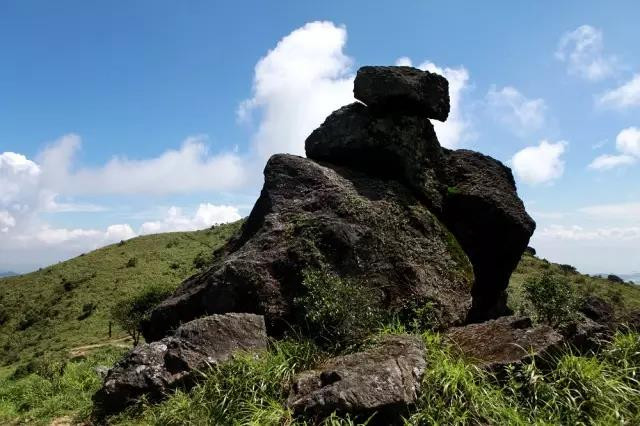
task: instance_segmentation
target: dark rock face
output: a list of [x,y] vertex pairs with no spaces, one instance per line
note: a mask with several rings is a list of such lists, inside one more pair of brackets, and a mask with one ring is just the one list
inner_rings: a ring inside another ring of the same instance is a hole
[[525,249],[525,253],[530,254],[528,255],[535,256],[536,254],[536,249],[530,246],[529,246]]
[[613,328],[616,320],[614,307],[610,303],[599,297],[594,295],[590,295],[583,300],[579,309],[586,317],[596,322],[607,326]]
[[446,188],[443,184],[443,154],[432,124],[423,117],[404,115],[389,115],[379,116],[372,114],[369,108],[358,102],[341,108],[330,115],[321,126],[308,137],[305,143],[307,157],[314,160],[344,166],[362,171],[373,176],[401,181],[420,193],[424,193],[424,198],[432,209],[442,209],[442,193]]
[[147,340],[157,340],[180,323],[206,314],[232,312],[250,312],[264,315],[269,332],[276,335],[296,322],[293,300],[302,290],[302,273],[305,269],[326,268],[339,276],[357,280],[380,293],[381,308],[390,312],[401,309],[407,301],[434,304],[438,321],[443,327],[463,323],[471,306],[472,266],[453,236],[407,187],[395,181],[387,181],[341,167],[327,167],[307,159],[290,155],[274,155],[265,167],[265,183],[260,196],[238,238],[228,247],[226,256],[208,271],[186,281],[173,295],[154,310],[143,332]]
[[507,313],[504,292],[508,284],[510,275],[517,265],[535,229],[535,223],[527,213],[518,195],[511,170],[495,159],[470,150],[445,151],[446,162],[447,191],[442,219],[456,237],[472,262],[476,279],[473,292],[474,304],[470,317],[472,322],[496,317]]
[[507,365],[519,363],[527,359],[532,355],[538,357],[556,350],[564,341],[563,336],[552,328],[546,325],[532,326],[531,320],[525,317],[507,316],[498,319],[451,329],[446,334],[448,340],[464,355],[481,367],[490,370],[498,370]]
[[418,338],[406,336],[389,336],[373,349],[331,359],[319,368],[301,373],[294,381],[288,401],[295,414],[309,416],[318,420],[335,411],[367,416],[374,412],[378,413],[374,419],[374,423],[387,425],[396,423],[407,408],[416,402],[420,387],[422,377],[426,367],[424,346]]
[[143,395],[147,395],[151,400],[158,400],[169,390],[180,385],[190,386],[193,382],[196,372],[229,359],[237,351],[254,351],[266,349],[267,345],[266,331],[263,317],[251,314],[229,314],[225,315],[214,315],[198,319],[182,325],[170,336],[158,341],[136,347],[107,373],[103,387],[93,398],[100,415],[108,414],[120,411]]
[[392,114],[415,115],[445,121],[448,116],[450,109],[448,87],[448,81],[440,75],[405,66],[365,66],[358,70],[354,84],[354,97],[363,102],[375,112],[384,115]]

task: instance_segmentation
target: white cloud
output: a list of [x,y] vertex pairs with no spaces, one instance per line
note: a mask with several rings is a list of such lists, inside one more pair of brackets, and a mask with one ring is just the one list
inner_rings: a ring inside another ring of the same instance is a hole
[[640,223],[640,202],[629,202],[631,203],[608,204],[596,205],[584,207],[578,210],[581,212],[591,216],[608,221],[627,221]]
[[174,206],[169,209],[165,218],[159,221],[144,222],[140,229],[140,234],[146,234],[163,232],[182,231],[189,231],[206,228],[218,224],[231,222],[242,219],[237,207],[225,205],[218,206],[207,203],[201,204],[193,216],[184,215],[181,209]]
[[558,239],[584,241],[585,240],[604,240],[608,241],[617,240],[640,240],[640,227],[636,226],[630,227],[612,227],[588,229],[577,225],[568,226],[560,225],[550,225],[537,232],[537,237],[541,239]]
[[632,79],[620,86],[604,93],[599,97],[597,101],[600,106],[610,108],[624,109],[624,108],[640,106],[640,74],[635,74]]
[[588,167],[595,170],[606,170],[634,164],[640,160],[640,129],[634,127],[630,127],[622,130],[616,137],[616,147],[620,154],[613,155],[607,154],[598,156],[590,163]]
[[589,25],[582,25],[573,31],[565,33],[561,38],[555,55],[559,60],[567,63],[568,70],[569,74],[576,75],[588,80],[600,80],[613,74],[618,67],[616,57],[604,54],[604,47],[602,31]]
[[42,179],[48,188],[57,193],[66,195],[99,194],[154,194],[159,195],[211,190],[226,190],[236,188],[245,183],[245,171],[242,158],[233,153],[223,153],[210,156],[204,137],[191,137],[185,140],[179,150],[168,150],[154,158],[135,160],[123,158],[113,158],[103,166],[73,170],[73,156],[80,149],[81,141],[77,135],[68,135],[59,139],[44,151],[39,158],[42,171]]
[[565,140],[554,143],[544,140],[537,146],[533,146],[525,148],[518,152],[512,157],[511,162],[515,173],[518,178],[527,184],[534,185],[549,183],[561,177],[564,171],[564,162],[561,158],[568,144]]
[[246,120],[256,109],[260,114],[261,120],[253,140],[253,147],[261,161],[276,153],[288,153],[304,155],[304,140],[333,111],[354,101],[352,92],[354,75],[352,68],[353,60],[343,52],[347,38],[346,29],[327,22],[317,22],[309,23],[287,35],[256,64],[252,97],[243,102],[238,111],[239,118]]
[[4,233],[8,232],[10,228],[14,227],[16,223],[15,219],[8,211],[4,210],[0,210],[0,232]]
[[545,111],[547,108],[543,99],[530,99],[526,97],[513,87],[507,86],[499,90],[494,86],[490,88],[486,97],[488,105],[494,115],[497,119],[505,124],[513,131],[518,134],[525,134],[528,132],[539,129],[545,123]]
[[619,151],[626,154],[632,155],[636,157],[640,158],[640,129],[634,127],[630,127],[622,130],[618,135],[616,139],[616,146]]
[[595,170],[607,170],[633,164],[637,161],[634,157],[627,155],[623,154],[619,155],[613,155],[605,154],[597,157],[589,164],[588,168]]
[[[464,67],[452,68],[447,67],[443,68],[429,61],[425,61],[416,67],[417,68],[442,75],[449,81],[450,111],[447,121],[443,122],[431,120],[441,145],[448,148],[454,148],[458,147],[465,141],[472,137],[470,129],[470,123],[465,114],[462,104],[462,99],[464,92],[469,88],[469,73]],[[406,57],[402,57],[396,60],[396,65],[405,66],[412,66],[412,62],[410,58]]]

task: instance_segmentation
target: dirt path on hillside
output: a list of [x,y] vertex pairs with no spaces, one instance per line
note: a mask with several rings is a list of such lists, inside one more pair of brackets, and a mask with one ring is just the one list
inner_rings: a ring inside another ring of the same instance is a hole
[[70,358],[74,358],[83,357],[89,354],[92,350],[108,346],[119,348],[131,348],[133,344],[132,338],[128,336],[126,337],[103,341],[98,343],[71,348],[69,351]]

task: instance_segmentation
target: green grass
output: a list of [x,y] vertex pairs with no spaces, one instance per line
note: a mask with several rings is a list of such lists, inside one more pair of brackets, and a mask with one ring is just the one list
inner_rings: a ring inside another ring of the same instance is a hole
[[515,311],[534,316],[524,301],[524,288],[527,281],[544,273],[550,273],[569,283],[578,298],[594,295],[602,298],[614,307],[616,316],[622,319],[631,312],[640,310],[640,285],[628,283],[615,283],[601,277],[590,276],[574,272],[565,266],[552,263],[529,254],[525,253],[511,277],[508,292],[508,305]]
[[[208,254],[225,243],[240,226],[240,222],[200,231],[159,234],[135,238],[122,243],[111,245],[26,275],[7,278],[0,281],[0,309],[6,319],[0,327],[0,377],[6,376],[18,365],[52,354],[65,358],[71,348],[107,341],[111,307],[150,284],[173,287],[195,272],[194,259],[202,253]],[[123,338],[127,333],[113,326],[113,339]],[[86,305],[95,307],[86,318],[82,319],[83,309]]]
[[[88,420],[91,409],[91,397],[102,383],[95,366],[113,364],[125,348],[99,347],[75,352],[86,354],[69,362],[69,351],[74,348],[107,341],[109,312],[115,304],[151,284],[175,286],[196,271],[193,261],[223,245],[239,227],[238,223],[203,231],[145,236],[107,247],[33,273],[0,281],[0,323],[0,364],[0,424],[49,424],[52,420],[67,416],[80,422]],[[421,334],[427,348],[427,367],[419,401],[405,420],[408,425],[442,424],[453,425],[495,424],[531,425],[580,424],[591,425],[640,424],[640,334],[619,332],[609,344],[596,353],[577,354],[568,349],[545,362],[545,369],[533,362],[507,371],[500,379],[475,367],[451,350],[439,334],[430,331]],[[291,378],[300,371],[312,367],[329,355],[312,342],[298,339],[272,342],[268,351],[257,356],[242,355],[205,373],[202,382],[189,391],[179,390],[159,404],[142,403],[109,420],[111,424],[132,425],[304,425],[304,420],[295,418],[285,404]],[[508,302],[512,308],[530,314],[524,295],[525,282],[548,271],[569,283],[578,296],[595,294],[610,302],[620,317],[640,308],[640,287],[579,274],[565,267],[526,254],[511,279]],[[417,333],[422,326],[397,322],[385,326],[379,333]],[[362,421],[334,415],[326,420],[325,425],[352,425]],[[114,329],[114,339],[124,336],[124,331]],[[83,320],[78,318],[87,310],[91,314]]]
[[85,359],[67,363],[63,367],[62,373],[59,369],[48,372],[33,373],[16,380],[8,378],[0,378],[0,424],[26,424],[47,425],[53,419],[67,416],[72,419],[85,419],[89,417],[92,407],[91,398],[101,385],[102,381],[95,369],[98,366],[111,365],[123,355],[124,351],[113,348],[103,348]]

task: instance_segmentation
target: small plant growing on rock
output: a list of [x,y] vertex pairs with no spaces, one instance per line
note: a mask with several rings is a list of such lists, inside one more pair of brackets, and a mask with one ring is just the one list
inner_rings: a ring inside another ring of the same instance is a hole
[[530,279],[524,283],[525,297],[530,304],[535,315],[537,321],[549,324],[555,326],[564,324],[572,320],[575,314],[577,303],[577,298],[572,288],[568,282],[550,273],[545,273],[536,278]]
[[303,315],[303,322],[318,342],[326,346],[343,347],[353,343],[375,329],[382,322],[383,316],[379,301],[381,295],[375,290],[354,279],[342,278],[325,269],[304,271],[304,278],[302,283],[305,289],[305,293],[293,301]]

